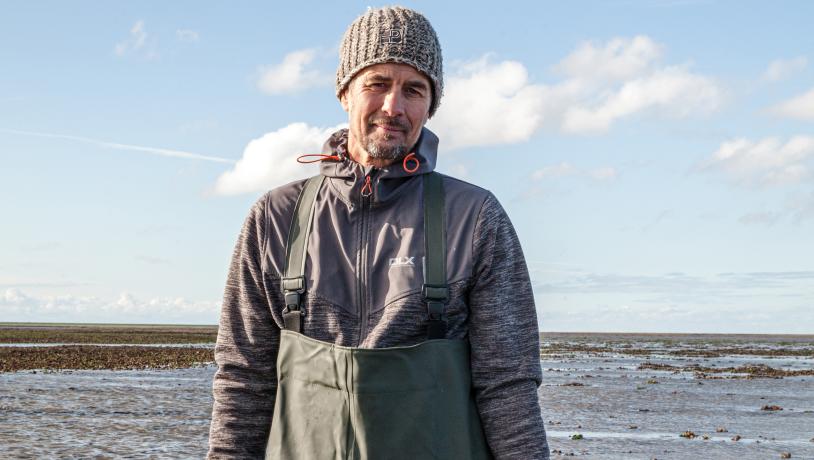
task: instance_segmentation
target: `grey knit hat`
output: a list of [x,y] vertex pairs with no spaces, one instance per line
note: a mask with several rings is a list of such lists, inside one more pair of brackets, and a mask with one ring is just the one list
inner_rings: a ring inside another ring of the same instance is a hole
[[443,91],[443,74],[441,48],[435,32],[428,20],[421,14],[411,9],[395,6],[369,10],[351,23],[344,36],[340,50],[340,62],[337,70],[336,83],[336,94],[338,98],[356,74],[364,68],[375,64],[391,62],[409,64],[427,76],[433,83],[433,95],[429,112],[431,117],[438,108]]

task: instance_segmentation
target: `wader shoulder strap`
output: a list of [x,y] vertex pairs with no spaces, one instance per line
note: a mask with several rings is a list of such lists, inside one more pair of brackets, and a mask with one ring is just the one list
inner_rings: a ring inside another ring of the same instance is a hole
[[444,212],[444,197],[442,176],[434,171],[423,175],[425,255],[424,264],[424,283],[422,291],[423,297],[427,305],[429,317],[427,335],[428,339],[436,339],[445,338],[447,325],[442,316],[445,304],[449,298],[449,292],[446,275],[446,231]]
[[313,205],[317,194],[324,180],[324,176],[319,175],[309,178],[306,182],[298,198],[290,226],[286,248],[284,273],[281,284],[285,301],[285,307],[283,314],[285,329],[297,332],[302,332],[302,320],[303,312],[301,306],[302,295],[306,290],[305,269],[307,243],[313,217]]

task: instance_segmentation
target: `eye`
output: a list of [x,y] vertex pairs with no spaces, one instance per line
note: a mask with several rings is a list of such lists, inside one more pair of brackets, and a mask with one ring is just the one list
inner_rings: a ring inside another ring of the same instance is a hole
[[418,97],[423,97],[423,92],[420,90],[414,87],[408,87],[406,88],[406,92],[409,96]]

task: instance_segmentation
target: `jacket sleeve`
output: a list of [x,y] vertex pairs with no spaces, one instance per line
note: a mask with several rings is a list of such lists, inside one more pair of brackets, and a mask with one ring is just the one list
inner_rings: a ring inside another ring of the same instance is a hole
[[280,331],[271,314],[271,298],[268,294],[271,281],[262,268],[262,260],[265,243],[265,196],[253,206],[243,226],[234,250],[225,287],[215,353],[217,368],[213,384],[213,408],[210,429],[208,458],[263,458],[273,413],[277,382],[276,373],[276,358],[279,345]]
[[469,297],[470,313],[469,333],[470,337],[472,378],[476,402],[488,443],[496,459],[549,459],[549,450],[537,392],[542,376],[539,354],[539,334],[532,288],[526,264],[518,238],[506,213],[494,196],[490,193],[483,204],[476,226],[473,243],[473,282]]

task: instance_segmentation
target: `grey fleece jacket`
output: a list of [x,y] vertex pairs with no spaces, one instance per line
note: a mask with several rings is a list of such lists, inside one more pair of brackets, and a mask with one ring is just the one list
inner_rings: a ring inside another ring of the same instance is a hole
[[[365,168],[349,159],[346,151],[347,131],[338,131],[326,142],[325,153],[341,156],[341,161],[322,161],[321,171],[327,178],[316,198],[316,210],[307,249],[304,335],[337,345],[373,348],[414,345],[426,340],[427,310],[422,298],[424,242],[421,174],[434,170],[438,138],[425,128],[414,151],[421,166],[411,174],[399,163],[383,169]],[[548,459],[549,453],[537,392],[541,379],[538,327],[531,285],[519,241],[507,215],[491,192],[444,175],[447,234],[447,267],[450,298],[444,313],[448,324],[447,339],[469,339],[471,372],[476,403],[490,449],[496,459]],[[271,423],[277,386],[276,363],[284,304],[279,280],[284,270],[285,246],[296,200],[304,184],[304,179],[270,190],[252,206],[235,247],[225,289],[215,355],[218,367],[213,384],[214,403],[209,440],[209,458],[263,458]],[[370,195],[361,191],[370,177]]]

